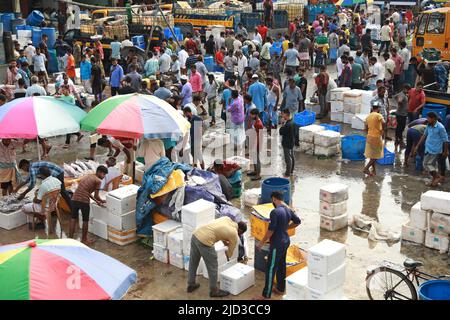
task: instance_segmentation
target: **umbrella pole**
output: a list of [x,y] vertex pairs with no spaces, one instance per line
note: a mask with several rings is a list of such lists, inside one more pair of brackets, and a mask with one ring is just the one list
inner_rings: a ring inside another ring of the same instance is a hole
[[[135,179],[136,173],[135,175],[136,169],[136,151],[133,151],[133,160],[132,175],[132,179],[134,185],[135,183]],[[137,148],[137,144],[138,140],[136,139],[134,139],[134,144],[133,149],[136,145]]]
[[37,136],[36,138],[37,146],[38,160],[41,161],[41,158],[39,148],[39,137]]

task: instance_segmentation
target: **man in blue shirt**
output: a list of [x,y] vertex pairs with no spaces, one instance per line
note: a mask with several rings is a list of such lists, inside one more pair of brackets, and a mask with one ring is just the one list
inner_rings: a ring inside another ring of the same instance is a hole
[[[295,229],[301,222],[300,218],[288,206],[283,200],[283,193],[279,191],[274,191],[271,195],[272,201],[274,208],[270,214],[270,222],[268,230],[263,238],[256,247],[256,250],[261,250],[266,242],[270,241],[269,253],[267,260],[267,265],[265,283],[261,299],[263,300],[270,299],[273,290],[275,294],[284,294],[285,288],[286,266],[286,260],[287,250],[290,245],[290,239],[288,233],[288,229]],[[277,288],[273,288],[273,281],[276,274],[277,278]]]
[[118,64],[117,58],[112,58],[111,61],[112,63],[110,71],[110,80],[111,92],[111,96],[115,96],[117,94],[121,84],[122,79],[124,76],[123,68]]
[[82,84],[84,88],[88,93],[92,93],[92,89],[90,83],[91,75],[91,71],[92,67],[91,63],[88,59],[87,60],[85,55],[82,55],[82,58],[80,64],[80,77]]
[[444,177],[440,175],[438,171],[439,163],[446,159],[448,156],[448,137],[445,128],[441,123],[437,121],[438,117],[435,112],[429,112],[427,115],[428,124],[423,135],[415,148],[414,147],[413,156],[415,156],[417,150],[425,140],[425,154],[423,164],[425,170],[429,171],[433,179],[427,186],[435,187],[444,181]]
[[[251,84],[248,90],[248,95],[252,96],[252,100],[253,102],[260,112],[264,112],[267,107],[268,104],[267,99],[267,89],[265,85],[258,81],[259,77],[255,73],[252,77],[253,84]],[[261,115],[260,118],[262,118]]]
[[182,84],[182,90],[180,94],[180,95],[182,98],[182,107],[183,107],[187,104],[192,102],[192,87],[191,85],[188,81],[188,77],[186,75],[182,75],[180,79]]
[[111,58],[115,58],[120,60],[121,56],[120,55],[120,51],[122,46],[121,42],[118,41],[118,37],[116,36],[114,36],[114,41],[110,43],[111,49]]

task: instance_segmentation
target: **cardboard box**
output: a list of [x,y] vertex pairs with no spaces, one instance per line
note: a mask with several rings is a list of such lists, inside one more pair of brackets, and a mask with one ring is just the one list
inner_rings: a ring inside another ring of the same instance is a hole
[[421,195],[421,209],[426,211],[431,209],[433,212],[437,212],[446,214],[450,214],[450,193],[441,191],[429,190]]
[[253,267],[239,263],[238,263],[220,273],[220,289],[230,292],[233,295],[239,295],[239,294],[255,284],[255,272]]
[[176,253],[182,255],[183,253],[183,228],[178,228],[168,234],[168,243],[167,247],[171,253]]
[[321,187],[320,192],[320,200],[323,201],[330,203],[330,204],[339,203],[348,199],[348,186],[344,184],[340,183],[332,183]]
[[137,192],[140,186],[134,185],[129,185],[119,188],[108,193],[106,197],[106,206],[108,210],[111,214],[119,215],[123,215],[128,213],[136,209],[136,202]]
[[286,278],[286,295],[289,300],[306,300],[308,287],[308,267],[305,267]]
[[426,231],[425,238],[425,245],[426,247],[438,250],[442,253],[444,253],[448,251],[449,247],[449,240],[448,235],[442,235],[433,233],[430,231]]
[[4,213],[0,212],[0,228],[6,229],[7,230],[11,230],[26,224],[27,222],[27,216],[23,213],[21,209],[11,213]]
[[211,222],[215,219],[215,203],[201,199],[189,204],[182,207],[182,211],[181,218],[183,225],[188,225],[194,228],[197,228]]
[[169,260],[170,264],[180,269],[184,269],[184,258],[182,254],[179,254],[175,252],[171,252],[169,249]]
[[345,245],[331,240],[325,239],[320,242],[312,247],[308,251],[308,268],[311,270],[316,270],[319,272],[327,274],[341,266],[345,261],[346,254]]
[[153,255],[156,260],[167,264],[169,263],[169,253],[168,249],[162,246],[160,246],[154,243],[153,246]]
[[130,244],[136,241],[137,241],[138,238],[136,233],[136,229],[134,229],[126,231],[120,231],[108,226],[108,239],[109,241],[122,246]]
[[98,220],[94,218],[92,221],[92,230],[91,232],[101,238],[108,240],[108,227],[106,222]]
[[411,208],[410,215],[410,221],[409,225],[415,228],[420,229],[424,229],[428,228],[428,214],[430,214],[426,211],[421,209],[421,204],[422,203],[418,202]]
[[114,214],[109,213],[108,216],[107,224],[113,228],[122,231],[134,229],[136,228],[136,217],[134,209],[133,211],[127,213],[127,214],[119,216]]
[[316,269],[316,270],[309,268],[308,277],[308,287],[314,290],[317,290],[323,292],[329,292],[338,287],[342,286],[345,281],[345,263],[328,273],[321,272]]
[[153,233],[154,244],[167,248],[168,242],[168,237],[169,233],[170,233],[181,227],[181,223],[178,222],[174,220],[168,220],[153,226],[152,225]]
[[347,202],[346,200],[341,202],[335,203],[329,203],[325,201],[320,201],[320,207],[319,211],[321,215],[324,215],[330,217],[335,217],[340,216],[346,213],[347,211]]
[[405,224],[402,227],[402,236],[401,234],[402,240],[404,240],[409,241],[420,244],[424,244],[425,240],[425,229],[419,229],[414,227],[410,225],[410,222]]
[[320,227],[323,229],[330,231],[336,231],[345,228],[347,228],[348,224],[348,215],[349,214],[345,213],[339,216],[331,217],[324,215],[320,215]]

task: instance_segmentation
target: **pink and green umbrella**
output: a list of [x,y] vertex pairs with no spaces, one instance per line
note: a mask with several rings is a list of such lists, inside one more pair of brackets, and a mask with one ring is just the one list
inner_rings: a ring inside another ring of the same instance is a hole
[[0,246],[0,300],[98,300],[121,299],[126,293],[132,284],[136,283],[136,272],[124,264],[73,239],[55,239],[41,240],[37,239],[15,244]]
[[34,139],[37,137],[46,138],[80,131],[80,122],[85,117],[86,113],[78,107],[53,97],[39,96],[34,97],[20,98],[7,103],[0,107],[0,138],[15,138]]
[[175,109],[167,102],[154,96],[134,93],[135,94],[121,95],[112,97],[104,101],[91,110],[81,122],[81,129],[88,131],[95,131],[101,134],[137,139],[142,137],[150,139],[162,139],[166,138],[177,139],[184,136],[190,128],[190,123]]

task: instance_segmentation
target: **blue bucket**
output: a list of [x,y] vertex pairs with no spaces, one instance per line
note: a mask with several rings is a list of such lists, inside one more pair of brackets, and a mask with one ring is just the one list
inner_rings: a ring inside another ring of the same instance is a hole
[[450,280],[431,280],[427,281],[421,285],[418,290],[419,296],[419,300],[450,300]]
[[364,155],[365,149],[366,139],[364,136],[356,135],[349,135],[351,136],[346,136],[341,139],[342,158],[354,161],[361,161],[366,159]]
[[441,121],[444,126],[446,125],[447,106],[441,104],[427,103],[423,108],[422,113],[422,117],[426,117],[428,113],[432,111],[438,114],[442,121]]
[[291,187],[290,184],[290,180],[284,178],[274,177],[263,180],[262,184],[261,197],[261,203],[263,204],[272,202],[271,195],[273,191],[279,191],[283,193],[283,200],[286,204],[290,204],[291,201],[290,196],[290,191]]
[[4,32],[12,32],[12,20],[16,19],[15,18],[14,13],[3,13],[1,17],[3,25],[3,28]]
[[39,11],[37,10],[33,10],[28,16],[26,20],[27,24],[31,26],[40,26],[41,24],[44,20],[44,15]]
[[45,28],[41,28],[42,34],[43,36],[44,34],[48,36],[47,44],[48,48],[53,48],[55,44],[56,40],[56,33],[55,28],[51,27],[43,27]]
[[384,148],[384,157],[381,159],[377,159],[376,162],[380,165],[393,165],[395,161],[395,153],[391,152],[386,148]]
[[298,125],[299,126],[307,126],[313,124],[315,121],[316,114],[313,112],[308,110],[304,110],[303,112],[296,113],[294,116],[294,123]]
[[32,33],[32,41],[34,46],[37,47],[41,41],[42,39],[42,30],[39,28],[33,28]]

